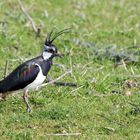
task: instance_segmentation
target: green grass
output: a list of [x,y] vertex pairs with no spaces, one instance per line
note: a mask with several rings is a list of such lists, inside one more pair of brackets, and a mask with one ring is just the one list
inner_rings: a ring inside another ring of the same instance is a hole
[[[55,40],[55,43],[61,53],[67,54],[63,58],[54,60],[54,63],[61,64],[67,69],[72,69],[72,75],[68,75],[60,80],[66,82],[73,82],[78,84],[78,88],[49,86],[43,88],[38,92],[31,91],[29,100],[32,108],[32,113],[26,113],[25,109],[25,105],[22,99],[22,92],[15,96],[9,96],[6,101],[0,102],[0,135],[3,140],[11,139],[15,140],[46,139],[93,139],[100,140],[104,139],[115,140],[121,139],[136,140],[140,139],[140,130],[139,126],[140,116],[140,94],[139,88],[134,85],[139,85],[140,73],[139,65],[140,27],[139,19],[140,13],[140,4],[138,0],[111,0],[78,0],[60,0],[62,1],[54,0],[26,0],[22,2],[35,22],[37,26],[41,26],[41,36],[37,38],[31,27],[27,18],[23,13],[20,8],[17,0],[8,0],[6,1],[0,1],[0,77],[3,78],[5,61],[9,60],[8,73],[21,63],[16,59],[20,58],[24,59],[34,57],[40,54],[45,39],[44,35],[53,29],[60,30],[68,27],[72,27],[71,33],[62,36]],[[130,58],[130,54],[138,59],[136,63],[129,63],[126,67],[122,65],[115,67],[115,62],[110,53],[120,53],[125,52]],[[61,67],[54,65],[49,73],[53,79],[66,72]],[[70,136],[52,136],[47,134],[55,134],[57,133],[61,134],[66,133],[80,133],[80,135]],[[130,89],[127,81],[132,81],[132,86]],[[129,91],[132,96],[125,96]],[[109,55],[106,54],[109,49]],[[113,51],[113,46],[116,46]]]

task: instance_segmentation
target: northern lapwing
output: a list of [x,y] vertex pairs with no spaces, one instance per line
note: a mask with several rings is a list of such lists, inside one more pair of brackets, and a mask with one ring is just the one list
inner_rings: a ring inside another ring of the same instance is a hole
[[14,91],[21,89],[25,90],[24,91],[23,98],[26,104],[27,108],[27,112],[30,112],[31,110],[31,109],[28,102],[28,93],[30,89],[37,89],[44,81],[52,65],[52,59],[57,56],[62,56],[57,52],[57,48],[53,43],[53,41],[59,36],[64,33],[68,31],[68,29],[64,29],[56,34],[52,37],[53,31],[52,33],[51,31],[46,40],[43,51],[41,55],[34,58],[25,62],[19,66],[5,78],[1,81],[0,82],[0,92],[4,98],[7,92]]

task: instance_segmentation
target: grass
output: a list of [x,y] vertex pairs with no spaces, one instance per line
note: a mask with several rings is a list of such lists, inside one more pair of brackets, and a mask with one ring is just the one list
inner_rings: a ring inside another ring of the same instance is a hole
[[[72,74],[65,77],[61,81],[73,82],[78,84],[77,89],[68,87],[47,86],[43,88],[38,92],[31,91],[30,96],[30,103],[33,111],[29,114],[25,112],[25,105],[22,100],[22,92],[15,96],[9,96],[6,101],[0,103],[0,131],[1,139],[17,140],[44,139],[111,139],[115,140],[122,139],[133,139],[138,140],[140,136],[140,127],[139,129],[140,114],[139,75],[140,71],[139,67],[140,35],[139,31],[140,27],[139,19],[140,7],[138,0],[121,0],[115,1],[111,0],[101,1],[92,0],[82,1],[70,0],[72,1],[60,0],[62,1],[54,0],[29,0],[22,1],[28,12],[35,22],[37,26],[41,26],[41,35],[37,38],[30,25],[29,22],[22,12],[17,1],[18,0],[9,0],[5,1],[0,1],[0,7],[1,9],[0,16],[0,76],[2,80],[4,69],[5,61],[9,59],[9,67],[8,72],[11,71],[22,62],[16,61],[12,61],[18,58],[31,58],[38,55],[41,52],[45,38],[42,34],[45,34],[53,29],[60,30],[68,27],[72,27],[72,32],[59,37],[55,43],[61,53],[68,54],[61,59],[55,59],[53,63],[61,64],[67,69],[72,69]],[[49,73],[54,79],[65,72],[61,67],[54,65]],[[115,67],[117,56],[130,59],[134,58],[135,61],[125,65],[125,61],[122,65]],[[80,135],[70,136],[56,136],[47,134],[58,134],[72,133],[80,133]],[[129,92],[132,96],[127,96]]]

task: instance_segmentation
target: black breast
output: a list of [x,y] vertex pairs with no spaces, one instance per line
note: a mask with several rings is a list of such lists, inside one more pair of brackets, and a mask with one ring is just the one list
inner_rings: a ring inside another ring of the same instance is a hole
[[39,61],[39,65],[40,65],[44,76],[48,76],[47,75],[52,65],[52,60],[46,60],[48,61],[44,60],[40,62]]

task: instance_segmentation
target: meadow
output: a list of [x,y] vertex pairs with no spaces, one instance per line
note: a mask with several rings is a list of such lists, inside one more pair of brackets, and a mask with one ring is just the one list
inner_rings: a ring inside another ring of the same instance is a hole
[[[55,58],[53,66],[48,75],[55,79],[70,70],[71,72],[57,82],[67,82],[77,84],[77,87],[62,86],[48,85],[43,87],[38,91],[31,91],[29,101],[32,109],[32,113],[27,113],[25,105],[22,98],[22,91],[13,95],[9,95],[5,101],[0,101],[0,140],[32,140],[61,139],[98,140],[140,140],[140,87],[139,89],[140,72],[139,63],[140,65],[140,5],[139,0],[108,0],[60,0],[27,0],[21,1],[23,5],[20,5],[20,0],[0,0],[0,80],[4,75],[6,61],[8,63],[7,73],[9,73],[20,64],[25,61],[41,54],[47,33],[53,30],[56,32],[71,27],[71,31],[57,38],[54,42],[60,53],[64,54],[64,58]],[[32,28],[31,19],[38,30],[37,32]],[[27,13],[22,9],[24,7]],[[32,17],[30,20],[28,16]]]

